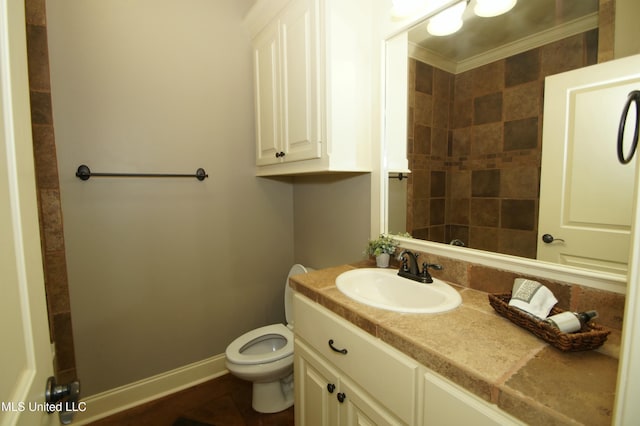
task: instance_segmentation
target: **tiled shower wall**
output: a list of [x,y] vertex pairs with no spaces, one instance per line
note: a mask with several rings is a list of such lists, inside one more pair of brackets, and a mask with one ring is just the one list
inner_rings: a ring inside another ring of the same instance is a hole
[[412,130],[409,134],[409,162],[412,173],[408,183],[407,223],[409,232],[417,238],[443,242],[459,239],[470,247],[531,258],[536,258],[544,83],[547,76],[597,63],[598,47],[598,30],[592,30],[468,71],[454,75],[410,58],[409,118]]
[[38,193],[41,240],[51,340],[55,343],[56,351],[54,369],[58,382],[65,383],[76,379],[76,371],[69,296],[58,173],[51,99],[46,19],[45,0],[26,0],[27,41],[34,155]]

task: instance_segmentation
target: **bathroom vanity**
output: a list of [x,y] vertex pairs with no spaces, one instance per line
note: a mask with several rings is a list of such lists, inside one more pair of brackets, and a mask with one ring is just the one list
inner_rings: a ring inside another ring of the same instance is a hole
[[291,277],[290,284],[296,292],[294,304],[296,415],[296,424],[374,424],[445,425],[470,424],[489,425],[528,424],[611,424],[618,363],[613,349],[605,346],[603,350],[574,353],[560,352],[496,314],[488,303],[486,293],[458,286],[464,303],[456,310],[440,314],[406,314],[382,310],[361,304],[346,297],[335,286],[336,276],[355,267],[345,265]]

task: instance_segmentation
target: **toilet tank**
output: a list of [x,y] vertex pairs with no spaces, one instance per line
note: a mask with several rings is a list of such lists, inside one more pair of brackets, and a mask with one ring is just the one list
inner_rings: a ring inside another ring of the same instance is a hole
[[292,329],[294,325],[293,310],[293,291],[289,285],[289,278],[294,275],[303,274],[313,270],[312,268],[308,268],[300,264],[294,264],[291,268],[285,282],[284,301],[286,323],[289,328]]

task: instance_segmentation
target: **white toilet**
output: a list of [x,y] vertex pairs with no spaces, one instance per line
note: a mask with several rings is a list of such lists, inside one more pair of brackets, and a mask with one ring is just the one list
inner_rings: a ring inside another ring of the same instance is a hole
[[252,330],[235,339],[226,349],[226,367],[236,377],[253,382],[252,406],[254,410],[263,413],[273,413],[282,411],[292,406],[294,401],[293,380],[293,337],[292,301],[293,293],[288,284],[289,276],[306,273],[308,269],[299,264],[294,264],[290,270],[285,283],[284,302],[287,325],[275,324],[262,327]]

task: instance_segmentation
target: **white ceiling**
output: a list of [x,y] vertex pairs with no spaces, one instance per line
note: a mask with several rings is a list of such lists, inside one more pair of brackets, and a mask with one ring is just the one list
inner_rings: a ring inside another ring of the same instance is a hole
[[503,46],[516,43],[520,40],[530,38],[535,34],[553,31],[557,27],[561,27],[589,16],[597,20],[598,0],[520,0],[510,12],[496,17],[484,18],[476,16],[473,12],[476,0],[471,0],[467,7],[463,16],[464,23],[462,29],[456,33],[449,36],[438,37],[429,35],[426,30],[426,23],[419,24],[409,32],[409,42],[440,58],[453,63],[460,63],[492,50],[496,50]]

